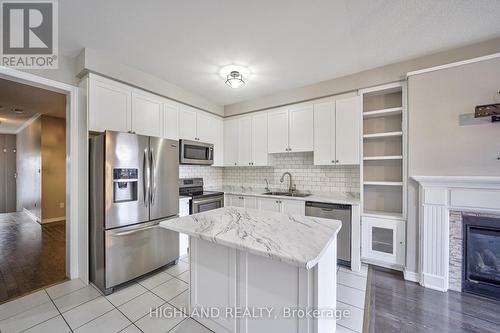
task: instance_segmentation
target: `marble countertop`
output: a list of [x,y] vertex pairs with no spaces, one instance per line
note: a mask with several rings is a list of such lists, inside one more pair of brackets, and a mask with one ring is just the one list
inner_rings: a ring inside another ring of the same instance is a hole
[[292,264],[309,269],[313,268],[318,262],[329,244],[336,239],[337,234],[341,227],[341,222],[336,220],[285,214],[258,210],[233,207],[226,207],[183,217],[166,220],[160,223],[161,227],[189,235],[207,241]]
[[[213,190],[223,192],[226,194],[254,196],[272,198],[277,198],[294,200],[309,201],[319,202],[326,203],[330,203],[354,205],[360,205],[360,200],[358,193],[341,192],[307,192],[312,194],[306,197],[275,196],[274,194],[273,196],[262,194],[268,192],[263,188],[244,188],[232,186],[224,186],[221,188],[210,188]],[[274,191],[276,189],[271,189]]]

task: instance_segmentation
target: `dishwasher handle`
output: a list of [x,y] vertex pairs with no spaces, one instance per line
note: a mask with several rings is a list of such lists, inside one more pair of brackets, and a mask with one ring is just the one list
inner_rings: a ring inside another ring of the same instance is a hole
[[305,205],[308,207],[319,208],[325,210],[335,210],[333,209],[340,210],[351,210],[351,205],[341,204],[324,203],[307,201]]

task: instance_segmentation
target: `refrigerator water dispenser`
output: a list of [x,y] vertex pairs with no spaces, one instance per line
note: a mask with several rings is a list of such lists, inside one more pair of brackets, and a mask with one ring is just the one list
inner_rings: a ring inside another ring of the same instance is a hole
[[116,203],[124,202],[137,201],[138,195],[138,169],[130,169],[118,168],[113,170],[113,202]]

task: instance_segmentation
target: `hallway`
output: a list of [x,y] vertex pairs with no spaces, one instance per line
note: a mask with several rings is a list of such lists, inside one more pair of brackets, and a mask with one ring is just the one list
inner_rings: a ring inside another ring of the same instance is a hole
[[0,213],[0,303],[66,279],[65,267],[66,257],[65,239],[66,235],[65,221],[56,222],[44,224],[43,226],[29,218],[26,213]]

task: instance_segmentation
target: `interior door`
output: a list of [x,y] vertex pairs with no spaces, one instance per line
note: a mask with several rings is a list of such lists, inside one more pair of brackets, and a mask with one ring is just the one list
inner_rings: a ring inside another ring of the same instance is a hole
[[179,211],[178,189],[179,169],[179,145],[178,141],[173,140],[150,137],[150,141],[151,175],[151,192],[150,219],[152,220],[177,215]]
[[16,212],[16,136],[11,134],[0,134],[0,213]]

